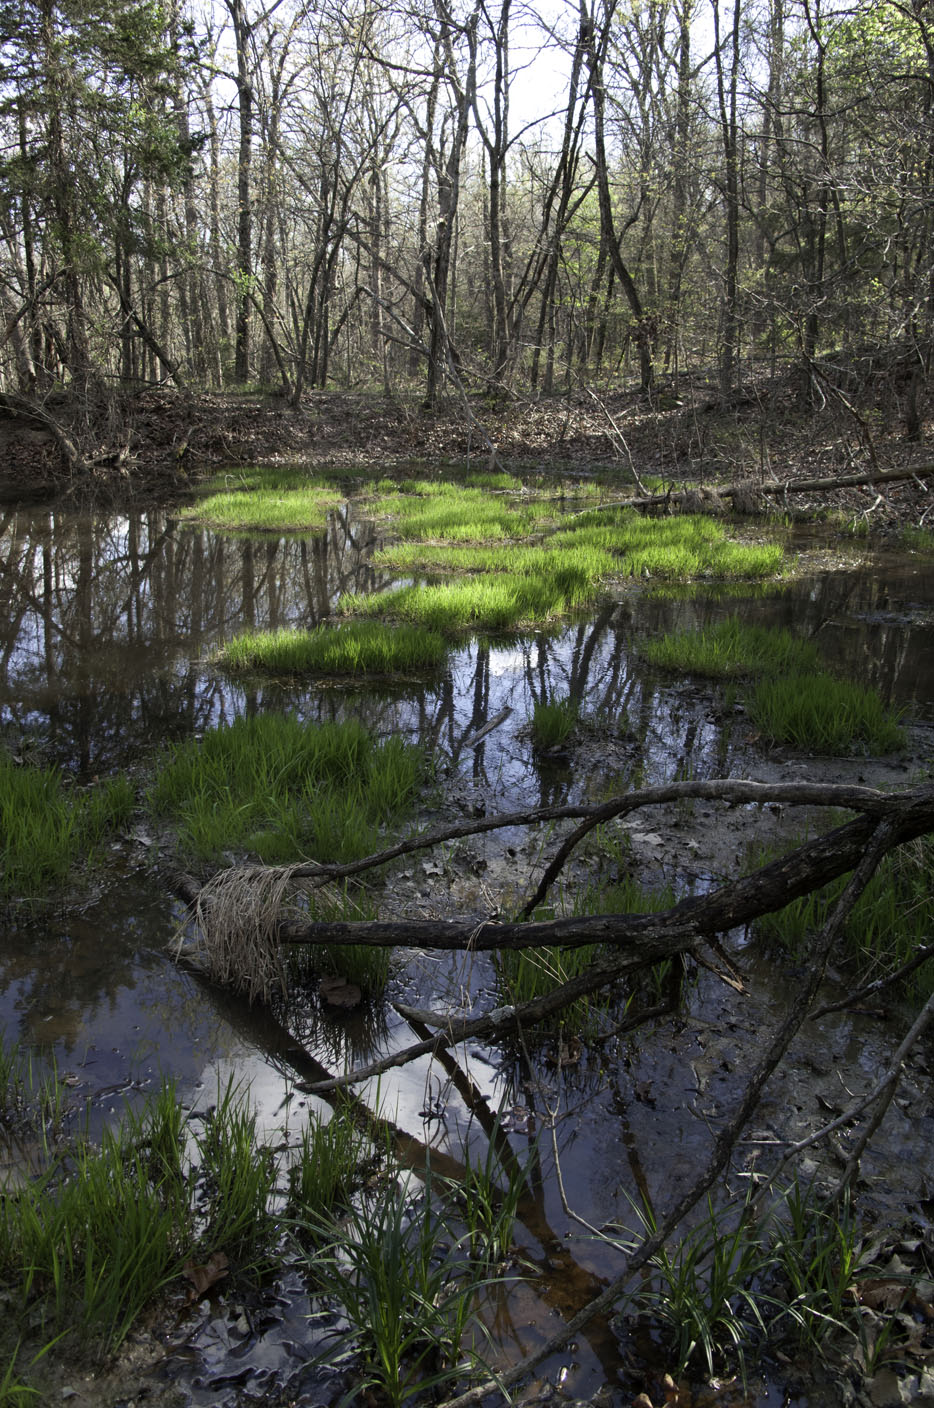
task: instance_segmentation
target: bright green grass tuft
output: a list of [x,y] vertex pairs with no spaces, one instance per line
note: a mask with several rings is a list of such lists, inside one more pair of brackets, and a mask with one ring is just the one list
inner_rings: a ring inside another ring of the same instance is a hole
[[814,752],[832,754],[845,753],[858,746],[872,753],[891,752],[904,746],[905,737],[894,713],[887,709],[876,691],[821,673],[812,673],[762,679],[750,697],[749,710],[753,722],[767,739]]
[[448,647],[439,632],[419,627],[400,626],[393,628],[377,622],[346,624],[342,627],[320,626],[310,630],[292,630],[285,628],[274,631],[244,633],[228,642],[218,653],[219,663],[232,671],[259,671],[277,674],[347,675],[412,673],[440,668],[446,662]]
[[525,537],[554,520],[554,509],[547,504],[525,503],[514,506],[506,499],[479,488],[464,487],[448,483],[421,481],[410,486],[410,491],[375,499],[369,505],[369,512],[376,517],[389,517],[399,538],[437,541],[486,542]]
[[644,642],[641,652],[649,662],[662,668],[717,678],[736,676],[815,671],[820,669],[820,656],[814,643],[793,636],[787,631],[744,625],[734,616],[716,625],[702,630],[670,633],[657,640]]
[[425,770],[422,752],[397,737],[378,743],[359,722],[306,725],[290,716],[267,714],[238,720],[229,727],[209,731],[200,739],[188,740],[171,750],[158,772],[150,794],[150,805],[157,814],[167,816],[176,824],[181,849],[202,859],[215,858],[232,848],[252,852],[269,864],[282,864],[309,856],[317,860],[347,862],[379,848],[381,826],[400,819],[413,804]]
[[552,702],[537,702],[534,708],[531,723],[532,740],[535,747],[544,750],[561,747],[569,740],[577,725],[580,714],[578,703],[570,698]]
[[293,472],[289,472],[284,487],[261,485],[255,488],[230,489],[212,494],[183,509],[180,515],[182,521],[203,523],[218,529],[293,532],[322,528],[326,522],[328,511],[343,500],[343,495],[331,485],[305,481],[301,488],[291,487]]
[[365,596],[342,597],[341,605],[344,610],[366,615],[379,615],[422,624],[446,632],[482,627],[491,630],[508,630],[518,626],[551,621],[593,600],[595,591],[586,574],[569,566],[551,576],[503,574],[493,577],[456,581],[421,587],[407,587]]
[[85,790],[66,787],[58,770],[16,764],[7,754],[0,752],[0,901],[33,900],[66,883],[77,864],[91,864],[102,845],[127,821],[135,803],[133,789],[127,778],[117,777]]
[[618,575],[671,579],[760,577],[772,575],[781,569],[785,552],[779,543],[745,544],[728,539],[725,526],[713,519],[697,515],[685,515],[664,519],[648,518],[628,509],[595,509],[579,516],[571,527],[563,528],[550,537],[549,546],[556,547],[571,541],[611,551],[619,558]]
[[506,472],[486,472],[477,471],[467,474],[465,483],[468,487],[479,488],[487,490],[519,491],[523,488],[521,480]]

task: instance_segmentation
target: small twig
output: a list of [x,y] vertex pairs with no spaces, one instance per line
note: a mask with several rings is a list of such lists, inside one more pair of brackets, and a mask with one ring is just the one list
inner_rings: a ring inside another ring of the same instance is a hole
[[870,1140],[878,1128],[893,1099],[902,1071],[903,1063],[911,1049],[925,1031],[934,1015],[934,993],[932,993],[896,1052],[884,1079],[873,1094],[876,1107],[873,1115],[850,1153],[837,1190],[837,1196],[841,1195],[858,1174],[860,1160]]
[[891,973],[875,980],[836,1002],[824,1004],[811,1015],[813,1020],[836,1011],[850,1009],[881,992],[886,988],[902,980],[934,956],[934,945],[927,945],[918,950],[913,958]]

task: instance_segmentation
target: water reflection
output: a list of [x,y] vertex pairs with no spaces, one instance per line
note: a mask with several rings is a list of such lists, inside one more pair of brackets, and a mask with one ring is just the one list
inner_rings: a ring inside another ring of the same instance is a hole
[[[313,721],[355,714],[380,733],[405,732],[443,756],[450,774],[501,799],[555,803],[586,784],[581,772],[532,756],[526,724],[536,704],[569,697],[628,747],[611,745],[607,768],[650,779],[719,773],[729,766],[731,721],[700,707],[691,685],[646,675],[633,644],[641,635],[672,629],[699,629],[731,613],[816,636],[829,662],[875,685],[887,699],[931,715],[934,692],[934,565],[919,558],[891,557],[869,570],[826,572],[767,595],[652,596],[630,586],[622,600],[606,602],[593,617],[557,633],[537,633],[509,640],[472,641],[453,651],[449,673],[440,681],[400,690],[292,688],[233,684],[209,665],[216,644],[245,628],[314,624],[331,615],[341,595],[387,585],[370,561],[378,530],[346,507],[331,515],[325,531],[311,538],[225,536],[198,526],[181,527],[168,511],[157,508],[111,516],[56,509],[8,510],[0,520],[0,724],[14,737],[38,735],[57,759],[83,777],[127,765],[162,739],[187,736],[246,712],[285,707]],[[477,736],[502,713],[504,720],[477,742]]]

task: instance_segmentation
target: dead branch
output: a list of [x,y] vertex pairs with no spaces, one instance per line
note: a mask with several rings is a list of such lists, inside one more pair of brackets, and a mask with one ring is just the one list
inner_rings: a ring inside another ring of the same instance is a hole
[[[785,497],[791,494],[809,493],[903,481],[934,472],[934,462],[928,461],[924,463],[881,470],[871,467],[863,471],[806,479],[770,480],[756,481],[753,487],[754,496]],[[642,509],[681,507],[685,501],[692,503],[697,497],[739,500],[746,501],[752,488],[748,483],[693,487],[616,501],[603,507],[626,507]]]

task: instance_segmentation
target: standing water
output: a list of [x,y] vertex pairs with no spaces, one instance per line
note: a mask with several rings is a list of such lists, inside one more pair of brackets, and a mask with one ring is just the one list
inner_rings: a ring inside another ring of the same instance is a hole
[[[245,628],[313,625],[330,617],[342,593],[374,591],[391,582],[370,560],[383,531],[344,506],[317,537],[242,537],[181,524],[166,508],[107,515],[46,507],[6,511],[0,529],[0,740],[18,759],[55,764],[76,787],[122,770],[143,790],[160,749],[248,714],[283,709],[311,723],[357,717],[379,736],[403,735],[432,753],[438,785],[426,796],[419,821],[432,826],[483,814],[590,800],[638,786],[691,777],[813,778],[906,784],[930,755],[934,721],[934,564],[930,558],[837,552],[837,561],[766,592],[652,592],[642,582],[620,585],[592,615],[559,630],[464,641],[440,676],[415,683],[336,687],[231,682],[212,662],[212,651]],[[703,969],[688,986],[680,1019],[567,1060],[480,1045],[462,1054],[469,1081],[448,1064],[418,1062],[360,1091],[402,1131],[413,1167],[431,1157],[456,1176],[466,1147],[484,1139],[482,1111],[496,1111],[515,1151],[537,1162],[516,1238],[533,1270],[495,1326],[504,1363],[528,1352],[620,1270],[620,1259],[584,1228],[632,1220],[632,1200],[643,1192],[664,1209],[688,1186],[756,1048],[756,1035],[781,1012],[788,971],[750,947],[743,956],[750,994],[737,1010],[734,994]],[[296,1142],[315,1102],[294,1085],[412,1041],[411,1031],[391,1007],[346,1017],[311,1008],[293,1013],[293,1029],[176,966],[169,951],[184,914],[164,879],[165,840],[142,811],[76,900],[33,912],[12,908],[0,957],[0,1025],[6,1037],[53,1057],[98,1127],[171,1075],[186,1106],[204,1108],[231,1079],[243,1083],[268,1138]],[[812,636],[829,663],[872,685],[911,720],[910,752],[883,765],[855,757],[823,764],[786,750],[762,752],[740,708],[694,680],[659,675],[640,658],[638,641],[672,629],[700,629],[732,615]],[[318,1402],[335,1390],[308,1368],[307,1298],[287,1276],[263,1323],[244,1328],[237,1306],[207,1302],[179,1327],[169,1364],[190,1403]],[[394,909],[414,917],[487,916],[524,896],[542,838],[518,829],[471,841],[452,857],[419,852],[393,879]],[[699,805],[671,817],[636,813],[627,838],[641,884],[700,890],[735,876],[759,816],[726,829]],[[841,1083],[868,1085],[885,1062],[891,1036],[876,1018],[840,1012],[810,1041],[801,1036],[780,1091],[766,1097],[756,1117],[764,1130],[784,1128],[787,1105],[839,1104]],[[886,1117],[884,1148],[868,1165],[869,1190],[881,1217],[928,1217],[932,1118],[920,1093]],[[557,1401],[603,1394],[604,1404],[629,1402],[635,1347],[620,1324],[594,1321],[571,1352],[545,1362],[537,1388]],[[496,1003],[494,973],[484,957],[449,961],[428,950],[397,961],[388,996],[424,1006]],[[573,699],[586,725],[567,748],[537,750],[528,727],[535,704]],[[763,1381],[747,1402],[789,1402]]]

